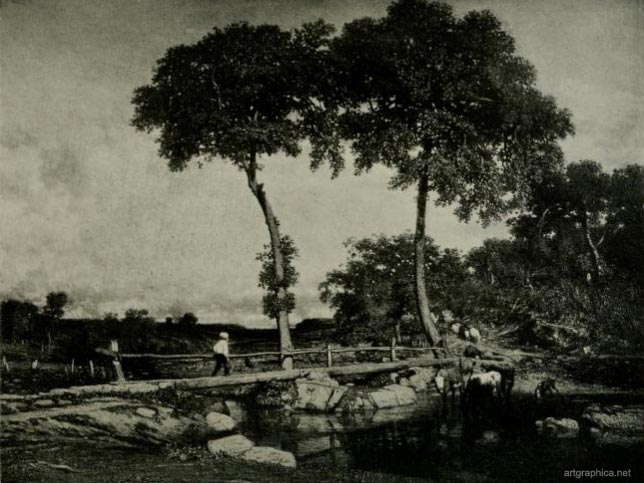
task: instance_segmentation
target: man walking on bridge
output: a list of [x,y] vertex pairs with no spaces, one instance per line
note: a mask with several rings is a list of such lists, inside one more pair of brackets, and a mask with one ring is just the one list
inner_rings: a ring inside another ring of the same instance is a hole
[[215,367],[212,373],[212,376],[216,376],[220,369],[223,367],[224,371],[224,376],[228,375],[230,371],[229,360],[229,351],[228,342],[229,336],[227,332],[221,332],[219,335],[219,339],[213,347],[213,349],[215,360]]

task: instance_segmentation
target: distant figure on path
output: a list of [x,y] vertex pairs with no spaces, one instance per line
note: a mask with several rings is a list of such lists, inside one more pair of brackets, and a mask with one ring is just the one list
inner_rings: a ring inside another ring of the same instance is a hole
[[230,371],[229,360],[229,350],[228,343],[229,335],[225,332],[221,332],[219,335],[219,339],[213,347],[214,356],[215,358],[215,367],[212,373],[212,376],[216,376],[220,369],[220,368],[224,367],[224,376],[228,375]]

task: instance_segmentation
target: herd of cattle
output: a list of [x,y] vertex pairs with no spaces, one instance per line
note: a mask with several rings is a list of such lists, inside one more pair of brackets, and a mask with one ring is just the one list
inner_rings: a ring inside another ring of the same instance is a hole
[[[481,409],[496,399],[508,403],[515,383],[515,371],[514,367],[501,364],[496,365],[487,363],[483,369],[476,359],[484,357],[483,351],[477,346],[481,339],[481,335],[478,329],[459,322],[450,325],[450,331],[462,339],[471,343],[463,349],[463,357],[459,359],[459,364],[455,367],[439,369],[435,377],[434,382],[445,403],[450,392],[453,402],[457,392],[460,396],[461,404],[465,414],[474,417],[480,416]],[[534,394],[537,401],[544,400],[558,394],[554,379],[548,378],[538,384],[536,388]]]

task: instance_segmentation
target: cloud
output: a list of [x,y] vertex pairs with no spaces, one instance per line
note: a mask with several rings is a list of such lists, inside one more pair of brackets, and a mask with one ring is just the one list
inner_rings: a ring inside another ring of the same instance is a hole
[[[48,291],[67,290],[73,302],[69,315],[93,316],[145,307],[157,318],[193,311],[202,320],[273,326],[261,313],[261,291],[257,286],[258,263],[254,256],[268,240],[259,206],[247,189],[243,176],[227,163],[216,162],[178,174],[169,172],[164,161],[158,158],[153,136],[137,132],[130,126],[132,89],[148,82],[156,59],[171,45],[195,41],[214,26],[244,19],[257,22],[278,22],[289,27],[323,16],[338,26],[356,16],[381,15],[389,1],[262,2],[146,1],[51,0],[3,4],[2,54],[0,72],[2,116],[0,128],[0,218],[4,226],[0,243],[0,296],[26,297],[41,302]],[[634,161],[642,149],[642,91],[641,46],[632,44],[642,20],[632,10],[636,2],[615,2],[603,7],[597,2],[474,2],[455,2],[458,11],[490,6],[515,34],[520,49],[538,68],[540,86],[574,112],[578,135],[563,145],[570,160],[593,158],[612,168]],[[380,167],[361,177],[352,176],[349,170],[333,181],[325,171],[310,173],[306,150],[299,159],[268,158],[261,176],[284,231],[293,237],[301,253],[296,265],[302,277],[295,289],[300,304],[292,319],[330,314],[317,298],[317,286],[328,272],[344,262],[346,254],[342,244],[348,237],[365,237],[376,233],[395,234],[414,228],[414,191],[388,191],[389,171]],[[451,208],[429,209],[428,232],[439,245],[466,250],[490,236],[508,236],[502,223],[484,230],[480,225],[457,223]]]

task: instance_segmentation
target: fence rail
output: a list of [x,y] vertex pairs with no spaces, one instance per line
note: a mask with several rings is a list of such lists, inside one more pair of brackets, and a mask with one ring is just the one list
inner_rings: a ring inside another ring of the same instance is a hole
[[[270,351],[250,353],[230,354],[229,359],[239,359],[271,356],[278,357],[290,357],[300,355],[329,353],[334,354],[362,352],[395,352],[402,351],[417,352],[440,351],[444,352],[445,349],[441,347],[426,347],[420,348],[416,347],[396,346],[370,346],[366,347],[331,347],[303,349],[282,352],[278,351]],[[122,353],[118,355],[123,359],[164,359],[183,360],[200,359],[213,359],[213,353],[193,354],[166,354],[144,353]]]

